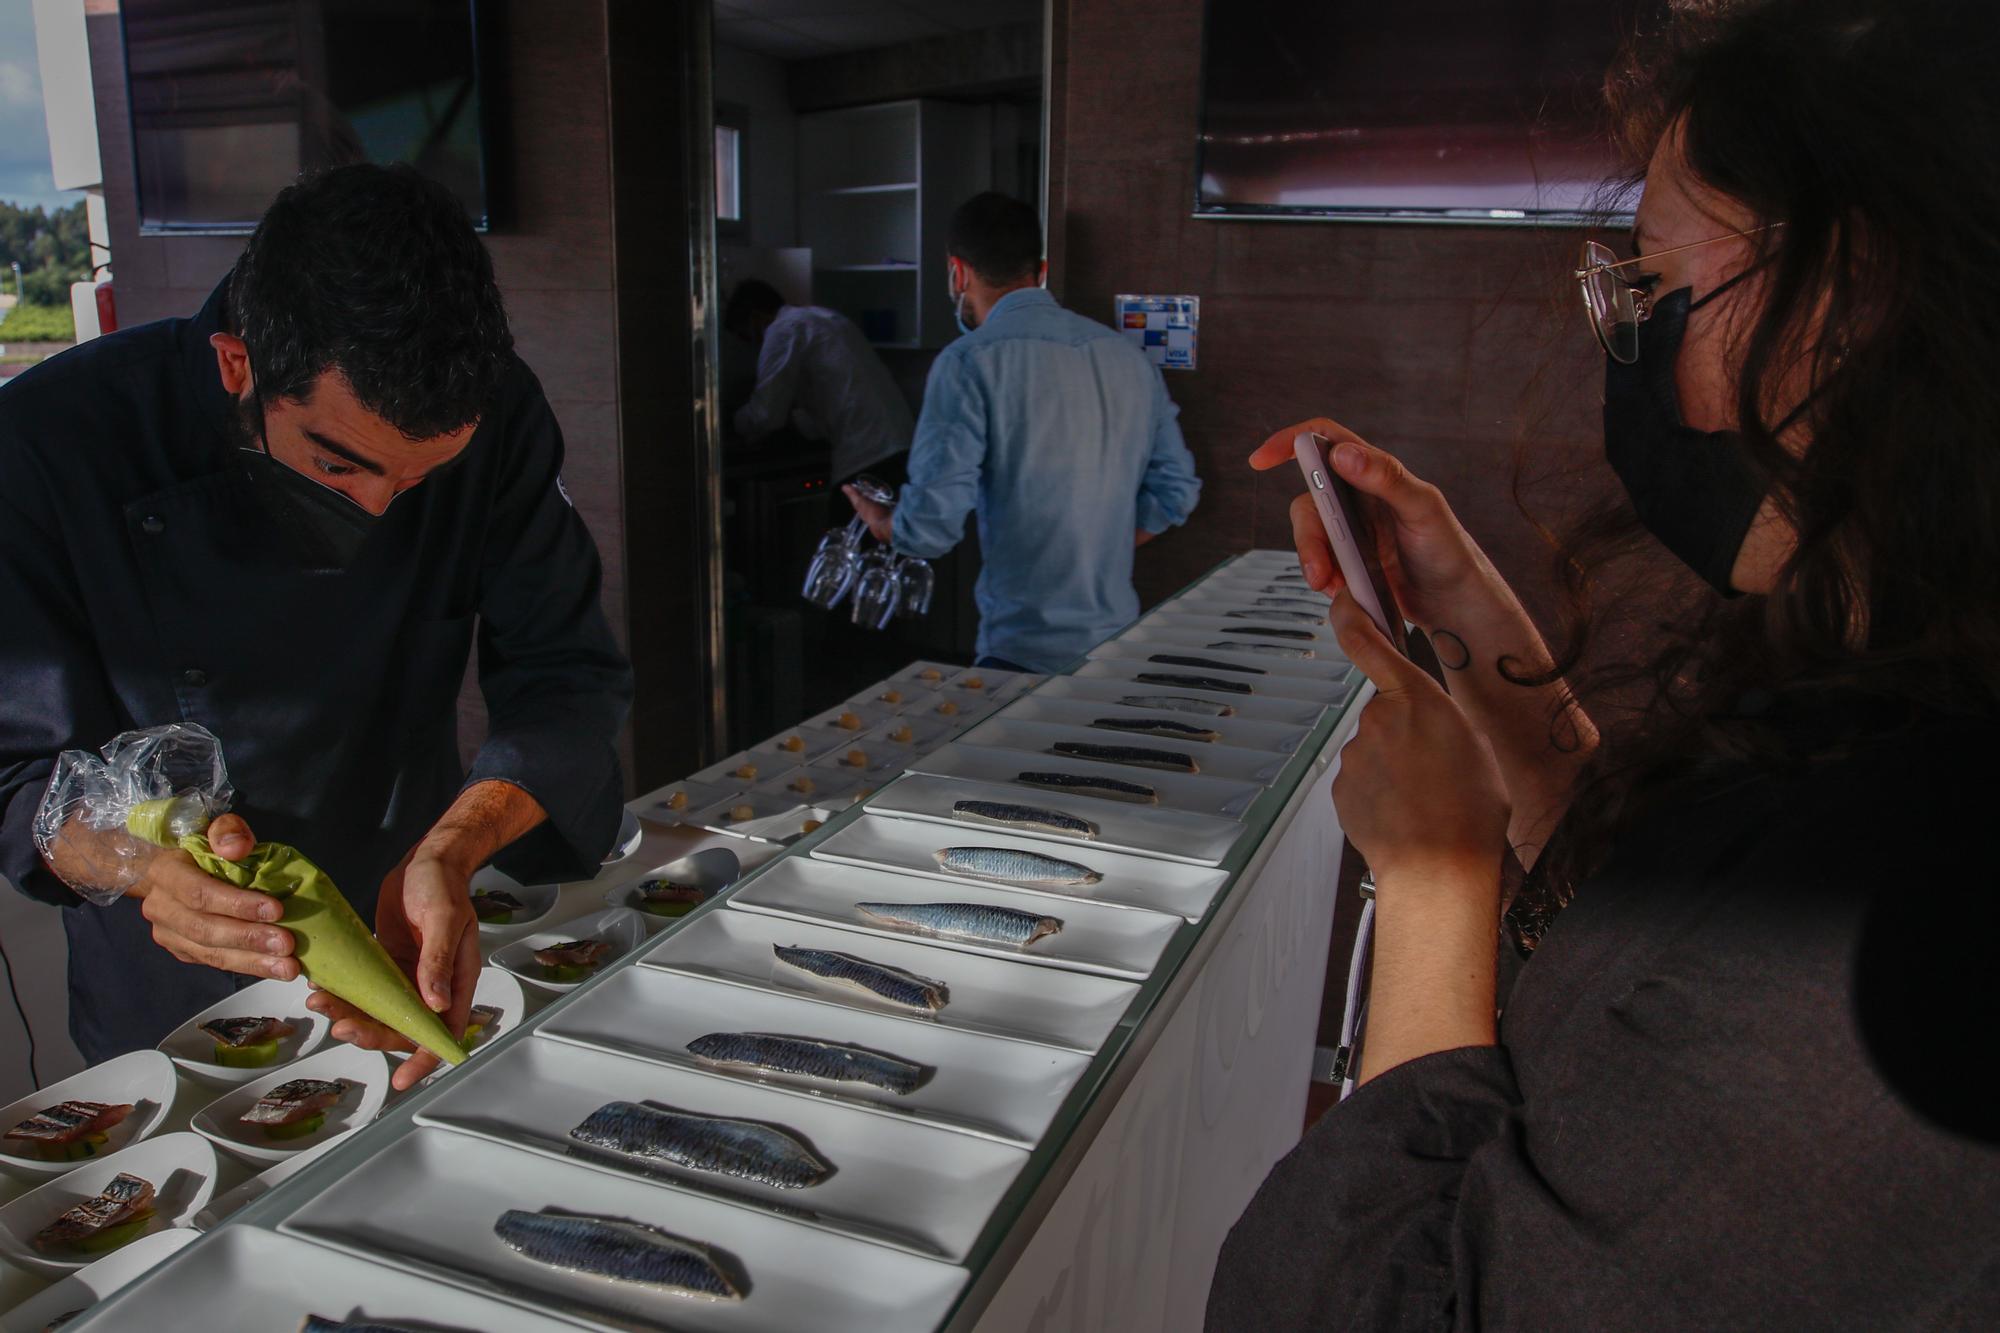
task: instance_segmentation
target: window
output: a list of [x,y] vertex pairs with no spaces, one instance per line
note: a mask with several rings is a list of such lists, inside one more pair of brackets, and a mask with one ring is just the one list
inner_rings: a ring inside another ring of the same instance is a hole
[[746,189],[746,166],[747,112],[740,107],[720,103],[716,108],[714,148],[716,222],[718,236],[747,239],[748,229]]

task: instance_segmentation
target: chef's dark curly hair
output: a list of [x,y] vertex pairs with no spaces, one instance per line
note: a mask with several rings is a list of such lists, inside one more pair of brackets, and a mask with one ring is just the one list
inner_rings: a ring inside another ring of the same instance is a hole
[[[1591,641],[1593,583],[1618,555],[1647,540],[1623,498],[1584,519],[1558,541],[1556,570],[1567,609],[1555,663],[1606,733],[1515,917],[1529,928],[1602,861],[1620,831],[1686,785],[1816,763],[1921,715],[2000,715],[2000,265],[2000,174],[1991,163],[2000,132],[2000,12],[1986,0],[1708,0],[1674,5],[1662,29],[1639,35],[1606,83],[1618,137],[1636,178],[1666,133],[1681,125],[1685,160],[1695,177],[1777,228],[1754,237],[1767,303],[1730,352],[1741,371],[1735,413],[1746,451],[1799,539],[1769,596],[1725,600],[1691,582],[1648,656],[1580,669]],[[1774,386],[1803,365],[1810,385],[1804,455],[1796,459],[1778,443]],[[1771,717],[1835,697],[1844,726],[1806,742]],[[1808,333],[1816,314],[1827,337]]]
[[320,171],[279,192],[234,267],[229,294],[231,325],[249,348],[261,398],[305,399],[324,371],[338,371],[364,406],[413,440],[434,438],[471,424],[484,412],[508,365],[513,341],[488,254],[454,194],[405,165],[351,164]]

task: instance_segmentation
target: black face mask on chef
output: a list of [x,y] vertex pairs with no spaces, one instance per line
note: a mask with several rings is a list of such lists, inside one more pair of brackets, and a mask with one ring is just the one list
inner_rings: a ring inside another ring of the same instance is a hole
[[1638,357],[1626,365],[1607,355],[1604,409],[1605,454],[1630,497],[1644,526],[1673,553],[1719,592],[1734,596],[1729,576],[1766,491],[1747,461],[1740,432],[1703,432],[1682,422],[1675,388],[1674,369],[1689,314],[1735,285],[1739,275],[1692,302],[1690,288],[1681,288],[1654,301],[1650,317],[1637,328]]
[[254,366],[251,361],[252,392],[256,415],[256,442],[239,441],[240,455],[258,497],[296,545],[300,558],[309,567],[319,569],[345,569],[354,562],[379,519],[336,489],[321,483],[271,456],[265,425],[264,406]]

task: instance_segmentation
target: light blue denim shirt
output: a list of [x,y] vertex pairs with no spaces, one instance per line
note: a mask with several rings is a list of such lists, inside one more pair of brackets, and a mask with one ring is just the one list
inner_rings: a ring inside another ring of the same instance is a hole
[[961,542],[968,512],[977,513],[983,565],[975,592],[980,614],[977,652],[1041,671],[1059,669],[1133,620],[1140,610],[1132,576],[1135,531],[1160,532],[1187,520],[1202,488],[1160,373],[1131,341],[1097,322],[1063,309],[1045,289],[1021,289],[997,301],[980,327],[946,347],[932,366],[909,460],[909,479],[894,510],[894,546],[905,553],[935,559]]

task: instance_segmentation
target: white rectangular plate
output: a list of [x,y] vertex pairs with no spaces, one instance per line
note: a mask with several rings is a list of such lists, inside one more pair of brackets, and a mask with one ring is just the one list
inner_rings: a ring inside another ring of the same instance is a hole
[[[1135,856],[1083,842],[1018,835],[996,826],[952,825],[885,817],[871,810],[812,849],[815,859],[882,868],[963,887],[995,884],[1041,900],[1046,910],[1058,915],[1071,901],[1139,909],[1199,920],[1229,877],[1222,870]],[[1094,884],[1070,886],[1018,884],[964,876],[941,868],[933,853],[945,847],[999,847],[1054,857],[1096,871],[1104,877]],[[1046,940],[1032,947],[1039,949],[1055,940]]]
[[1264,570],[1245,568],[1223,570],[1211,576],[1173,600],[1178,601],[1188,598],[1218,596],[1297,596],[1331,602],[1327,595],[1310,587],[1300,573],[1287,570]]
[[1042,792],[1014,785],[914,774],[885,789],[868,807],[872,813],[943,823],[960,831],[1003,828],[958,819],[951,813],[957,801],[981,800],[1024,805],[1080,817],[1097,825],[1097,836],[1087,839],[1045,832],[1034,835],[1078,850],[1095,847],[1199,865],[1220,865],[1244,832],[1237,820],[1053,792]]
[[1254,695],[1248,696],[1171,686],[1137,685],[1128,679],[1113,679],[1100,675],[1073,675],[1052,678],[1016,706],[1024,709],[1051,703],[1125,706],[1120,701],[1128,698],[1162,695],[1191,697],[1229,706],[1233,711],[1229,717],[1213,718],[1203,714],[1148,710],[1194,722],[1209,721],[1224,723],[1249,721],[1261,725],[1308,729],[1318,724],[1325,711],[1324,705],[1316,702]]
[[[465,1132],[640,1180],[660,1181],[776,1207],[804,1225],[820,1226],[944,1259],[962,1260],[1028,1155],[1019,1147],[874,1115],[823,1098],[803,1098],[744,1081],[705,1074],[562,1042],[534,1040],[516,1044],[499,1060],[470,1074],[416,1117],[419,1123]],[[761,1122],[787,1131],[835,1169],[817,1185],[789,1190],[662,1162],[627,1164],[608,1157],[573,1154],[569,1132],[607,1102],[619,1100],[659,1105],[692,1114]]]
[[633,801],[629,807],[642,817],[665,823],[680,823],[687,815],[726,800],[745,789],[749,784],[732,777],[725,783],[710,784],[690,779],[664,786]]
[[[1201,639],[1203,643],[1227,640],[1242,640],[1312,648],[1323,658],[1345,659],[1333,630],[1323,617],[1311,623],[1290,621],[1284,618],[1260,619],[1250,614],[1231,616],[1220,610],[1184,609],[1171,603],[1140,620],[1139,626],[1149,630]],[[1248,613],[1261,608],[1226,608]],[[1310,635],[1306,639],[1296,638],[1295,634]],[[1293,608],[1304,614],[1303,608]]]
[[[821,773],[849,782],[849,796],[856,791],[878,789],[901,774],[916,757],[915,749],[894,743],[881,736],[856,738],[845,747],[818,759],[807,771],[816,775]],[[862,761],[859,765],[849,762],[858,754]]]
[[[1037,695],[1015,702],[983,727],[1013,722],[1029,722],[1085,729],[1086,734],[1105,737],[1108,743],[1162,744],[1172,747],[1185,746],[1198,759],[1208,746],[1215,745],[1274,753],[1289,758],[1311,734],[1311,724],[1293,725],[1260,722],[1240,717],[1214,717],[1163,708],[1141,708],[1121,704]],[[1213,741],[1191,741],[1176,737],[1093,726],[1099,718],[1139,721],[1165,720],[1214,731],[1218,738]]]
[[[969,1275],[953,1266],[779,1219],[769,1213],[625,1178],[462,1134],[421,1128],[403,1137],[303,1206],[283,1224],[283,1230],[408,1270],[508,1293],[575,1316],[697,1330],[804,1328],[833,1331],[935,1327]],[[638,1222],[708,1245],[748,1288],[740,1301],[713,1301],[552,1267],[524,1257],[494,1235],[494,1222],[508,1209],[569,1211]]]
[[618,1051],[689,1068],[706,1069],[686,1049],[691,1041],[716,1032],[765,1032],[857,1045],[932,1068],[932,1078],[906,1096],[858,1082],[825,1083],[747,1070],[717,1071],[718,1076],[774,1088],[792,1095],[835,1100],[901,1121],[917,1120],[1029,1147],[1037,1142],[1089,1060],[1082,1054],[955,1031],[676,973],[634,967],[615,974],[550,1017],[538,1031],[543,1037]]
[[884,687],[893,685],[899,688],[908,685],[927,690],[936,690],[943,687],[950,679],[964,669],[956,665],[928,660],[919,659],[895,673],[882,683]]
[[[1061,757],[1052,748],[1059,743],[1154,750],[1184,755],[1196,763],[1196,774],[1265,786],[1277,778],[1291,758],[1289,753],[1233,747],[1225,744],[1098,730],[1086,725],[1000,717],[989,721],[965,735],[966,744],[1016,750],[1027,756]],[[1103,761],[1131,771],[1135,781],[1144,781],[1148,775],[1176,770]]]
[[1311,702],[1323,708],[1343,702],[1353,692],[1355,678],[1309,677],[1276,673],[1260,675],[1147,661],[1154,654],[1180,655],[1213,658],[1213,654],[1175,653],[1171,647],[1161,645],[1119,644],[1102,645],[1094,658],[1077,669],[1076,676],[1119,680],[1138,686],[1134,693],[1180,693],[1199,688],[1168,681],[1140,681],[1139,676],[1146,674],[1226,680],[1248,685],[1251,692],[1246,696],[1220,691],[1215,693],[1231,698],[1280,699]]
[[453,1286],[448,1286],[270,1231],[241,1226],[225,1228],[119,1292],[93,1315],[91,1328],[156,1333],[166,1327],[223,1331],[275,1330],[284,1333],[297,1329],[307,1314],[354,1321],[385,1322],[453,1333],[558,1333],[581,1325]]
[[748,752],[751,762],[756,763],[766,773],[773,773],[788,765],[803,764],[837,747],[849,733],[845,730],[810,724],[802,725],[779,733],[752,747]]
[[[1038,797],[1026,803],[1035,804],[1044,798],[1083,803],[1074,809],[1092,819],[1087,811],[1102,805],[1134,810],[1180,810],[1239,821],[1264,792],[1262,785],[1210,777],[1136,768],[957,742],[919,760],[915,771],[936,776],[1006,784],[1013,790]],[[1158,803],[1129,802],[1020,783],[1017,776],[1024,771],[1065,773],[1106,778],[1148,786],[1157,794]]]
[[1285,616],[1303,614],[1315,617],[1313,622],[1288,622],[1282,619],[1274,623],[1292,623],[1301,628],[1326,627],[1332,604],[1324,595],[1310,590],[1283,590],[1268,593],[1264,584],[1240,590],[1203,590],[1163,603],[1154,614],[1161,616],[1220,618],[1239,624],[1247,622],[1244,616],[1229,616],[1229,612],[1260,613],[1278,612]]
[[[641,957],[642,965],[708,976],[744,986],[791,994],[891,1017],[903,1024],[957,1029],[1094,1053],[1122,1016],[1138,988],[1124,981],[1020,964],[904,940],[891,940],[753,913],[726,911],[710,912],[667,936]],[[842,952],[944,983],[949,989],[949,1000],[934,1016],[893,1007],[856,988],[829,983],[777,960],[776,946],[813,948]]]
[[[1156,629],[1140,624],[1091,651],[1091,658],[1126,657],[1143,661],[1155,655],[1188,656],[1216,662],[1241,662],[1246,673],[1259,669],[1268,677],[1282,677],[1311,682],[1337,682],[1345,678],[1352,666],[1343,659],[1305,644],[1273,643],[1269,646],[1316,652],[1315,658],[1269,656],[1243,651],[1218,638],[1196,632]],[[1175,664],[1157,664],[1173,670],[1188,670]],[[1263,644],[1264,640],[1246,640],[1245,646]]]
[[[964,902],[987,904],[1058,917],[1064,927],[1024,949],[956,940],[926,939],[925,943],[1048,966],[1058,966],[1139,980],[1147,977],[1180,923],[1174,916],[1102,906],[1080,899],[1024,892],[985,882],[957,879],[947,888],[928,878],[886,873],[867,864],[838,864],[843,855],[824,860],[801,856],[782,860],[731,897],[731,906],[903,939],[923,938],[876,923],[857,911],[857,902],[899,903]],[[950,836],[943,824],[864,818],[863,823],[910,824],[931,831],[934,840]],[[1085,852],[1090,844],[1069,844],[1070,851]],[[952,824],[962,834],[979,826]]]

